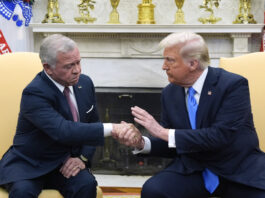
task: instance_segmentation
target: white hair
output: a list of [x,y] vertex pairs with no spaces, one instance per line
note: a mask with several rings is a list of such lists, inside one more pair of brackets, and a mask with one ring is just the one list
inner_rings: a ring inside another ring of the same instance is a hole
[[191,32],[182,32],[178,33],[173,33],[169,35],[162,40],[159,45],[163,48],[171,47],[180,45],[180,54],[184,61],[188,62],[192,60],[197,60],[199,63],[200,67],[204,69],[205,68],[209,66],[210,62],[209,54],[208,52],[208,48],[203,38],[199,35],[195,33]]
[[77,47],[77,44],[71,39],[67,37],[60,34],[53,34],[53,35],[46,37],[41,44],[40,49],[39,56],[41,60],[42,64],[48,64],[52,67],[55,67],[57,60],[57,56],[58,52],[60,52],[64,53],[69,52],[73,50]]

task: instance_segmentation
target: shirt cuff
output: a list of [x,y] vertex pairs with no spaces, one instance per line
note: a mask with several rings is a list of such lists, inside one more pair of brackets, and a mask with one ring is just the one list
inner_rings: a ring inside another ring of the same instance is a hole
[[113,128],[113,127],[112,123],[103,123],[104,133],[104,137],[106,137],[111,136],[111,132]]
[[149,154],[151,150],[151,142],[149,138],[144,136],[142,136],[144,140],[144,148],[141,150],[140,150],[136,148],[131,152],[135,155],[138,154]]
[[171,148],[176,148],[175,135],[175,130],[173,129],[169,129],[168,138],[168,147]]

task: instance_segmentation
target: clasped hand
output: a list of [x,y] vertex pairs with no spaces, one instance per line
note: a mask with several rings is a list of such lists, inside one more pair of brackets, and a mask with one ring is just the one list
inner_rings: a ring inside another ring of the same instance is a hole
[[64,163],[60,169],[60,171],[64,177],[68,178],[76,176],[80,171],[86,168],[85,163],[81,161],[82,160],[76,157],[69,157]]
[[113,124],[112,136],[116,139],[121,143],[127,146],[130,146],[135,147],[142,150],[144,142],[142,138],[142,136],[140,132],[133,124],[124,122],[121,122],[121,124]]

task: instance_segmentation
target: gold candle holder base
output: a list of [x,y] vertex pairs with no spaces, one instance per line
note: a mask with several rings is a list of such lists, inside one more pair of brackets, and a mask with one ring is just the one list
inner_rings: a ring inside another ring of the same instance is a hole
[[43,23],[64,23],[64,22],[61,17],[57,17],[50,19],[52,18],[46,17],[45,18],[42,22]]
[[110,18],[108,24],[120,24],[119,18],[119,14],[117,10],[117,8],[119,4],[120,0],[109,0],[111,1],[111,5],[113,9],[110,14]]
[[240,0],[239,11],[239,13],[236,18],[234,22],[232,23],[237,24],[255,24],[257,23],[254,18],[253,14],[250,13],[251,7],[251,0]]
[[186,24],[185,18],[184,17],[184,13],[182,9],[183,5],[185,0],[175,0],[175,2],[177,6],[178,9],[176,13],[175,18],[174,24]]
[[174,24],[186,24],[186,22],[184,16],[184,12],[181,10],[179,10],[176,12]]
[[223,18],[217,17],[216,17],[213,15],[210,16],[206,18],[203,18],[201,17],[197,20],[203,24],[215,24]]
[[119,13],[115,10],[113,10],[110,14],[110,18],[108,22],[106,23],[111,24],[120,24],[119,17]]
[[81,17],[75,17],[74,20],[79,23],[82,22],[86,24],[89,22],[89,23],[93,23],[96,19],[97,18],[93,18],[89,16],[83,16]]
[[[64,23],[64,21],[62,19],[60,14],[59,13],[59,5],[58,0],[48,0],[47,10],[47,14],[45,16],[44,21],[43,19],[42,23]],[[54,11],[55,9],[55,13]]]
[[143,3],[138,5],[138,19],[137,24],[154,24],[156,23],[154,19],[154,11],[155,5],[152,4],[152,0],[143,0]]

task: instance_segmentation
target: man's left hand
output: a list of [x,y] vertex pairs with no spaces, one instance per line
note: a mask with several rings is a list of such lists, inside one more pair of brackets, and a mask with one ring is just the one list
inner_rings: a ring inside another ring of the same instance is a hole
[[169,130],[164,128],[155,120],[153,116],[143,109],[140,108],[136,106],[131,108],[132,112],[132,114],[135,118],[134,117],[135,122],[136,122],[146,128],[150,133],[150,134],[163,140],[168,141],[168,134]]
[[85,165],[83,161],[77,157],[69,157],[65,162],[60,169],[60,171],[63,175],[64,177],[69,178],[72,176],[76,176],[81,170],[85,169],[86,166]]

